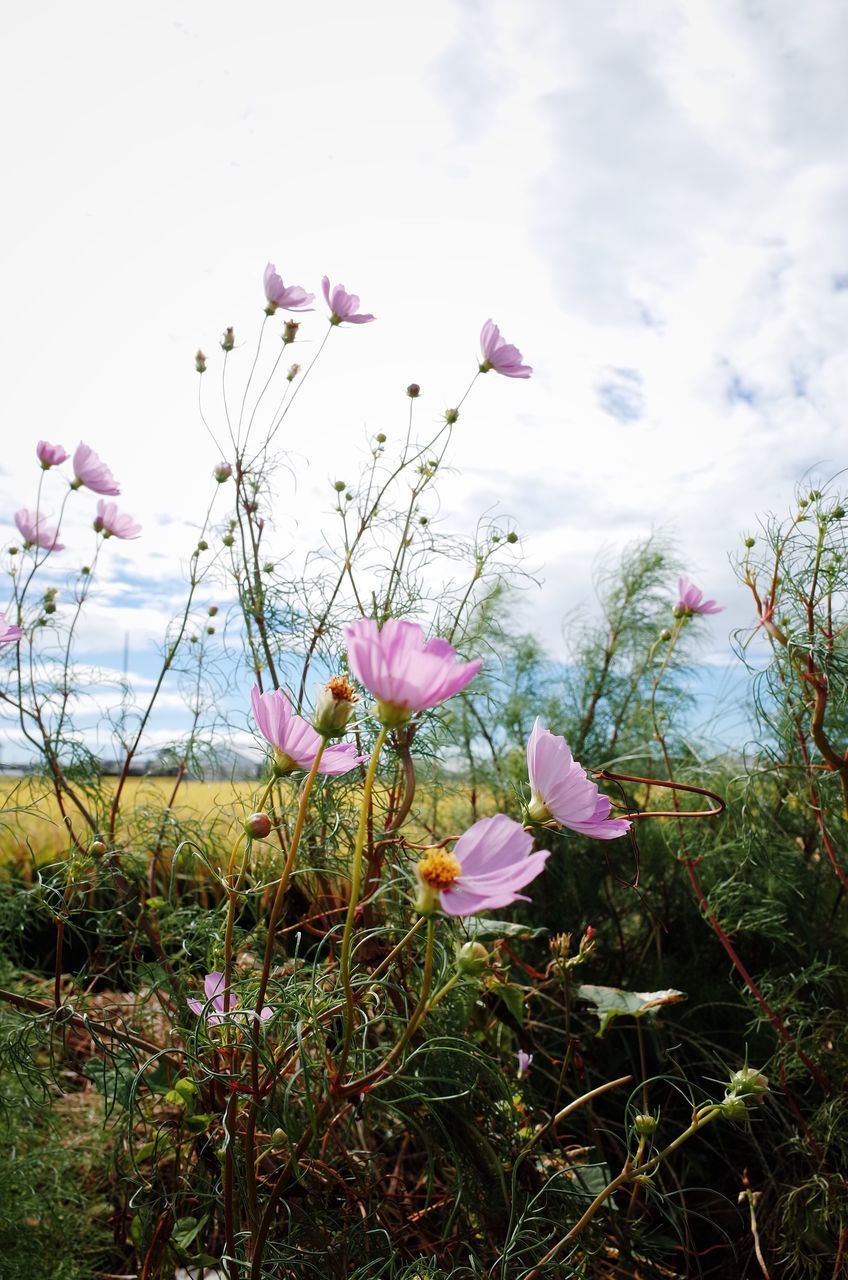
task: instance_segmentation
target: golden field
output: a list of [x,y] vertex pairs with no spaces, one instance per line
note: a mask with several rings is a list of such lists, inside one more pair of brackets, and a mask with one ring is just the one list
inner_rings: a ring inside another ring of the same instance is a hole
[[[0,777],[0,861],[52,861],[67,853],[69,843],[56,799],[48,785],[40,778]],[[172,808],[175,819],[181,823],[201,822],[206,830],[213,826],[224,836],[230,823],[250,811],[261,792],[262,784],[254,781],[230,782],[225,780],[203,781],[191,780],[180,783]],[[121,806],[124,813],[143,820],[146,816],[152,829],[161,818],[174,790],[174,777],[129,777],[124,787]],[[107,807],[115,794],[118,778],[103,779],[98,795],[101,806]]]
[[[167,818],[169,812],[183,837],[193,829],[207,838],[214,833],[226,844],[234,825],[255,808],[265,787],[261,781],[193,780],[181,782],[169,811],[175,781],[173,777],[129,777],[124,786],[121,802],[123,831],[131,827],[130,843],[140,852],[145,846],[171,848]],[[66,856],[70,843],[56,799],[48,784],[41,778],[0,776],[0,865],[46,864]],[[486,791],[476,797],[480,806],[473,802],[466,783],[458,781],[452,786],[420,785],[406,829],[409,839],[426,839],[428,830],[461,830],[477,817],[494,811],[498,807]],[[89,801],[89,809],[98,808],[105,818],[115,792],[118,778],[103,778],[96,796]],[[87,838],[91,837],[84,823],[79,819],[74,827]],[[68,813],[74,815],[73,805],[67,805]]]

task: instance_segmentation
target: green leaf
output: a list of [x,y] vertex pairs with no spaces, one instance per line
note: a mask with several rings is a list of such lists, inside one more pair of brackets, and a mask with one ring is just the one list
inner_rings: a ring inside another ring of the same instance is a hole
[[597,1036],[603,1036],[612,1020],[618,1016],[625,1015],[640,1018],[648,1014],[655,1014],[663,1007],[685,1000],[686,996],[683,992],[673,989],[669,989],[652,992],[628,992],[617,988],[591,985],[582,985],[577,987],[576,992],[579,997],[594,1005],[601,1024]]
[[476,916],[469,918],[466,922],[467,931],[471,939],[475,940],[484,937],[535,938],[546,936],[550,931],[542,927],[535,927],[515,922]]
[[84,1066],[83,1072],[95,1085],[98,1091],[103,1094],[110,1106],[117,1102],[126,1109],[129,1105],[138,1070],[134,1056],[121,1051],[113,1058],[92,1057]]
[[503,1002],[516,1021],[523,1026],[524,1019],[524,994],[521,988],[512,984],[503,983],[495,988],[495,992]]

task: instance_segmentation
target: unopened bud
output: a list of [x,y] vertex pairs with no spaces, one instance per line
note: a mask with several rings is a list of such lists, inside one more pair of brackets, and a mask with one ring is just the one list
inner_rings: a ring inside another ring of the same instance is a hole
[[13,545],[8,548],[9,555],[14,556],[18,554],[18,546]]
[[846,513],[844,508],[840,506],[835,507],[831,514],[832,518],[836,520],[840,520],[844,518]]
[[518,542],[518,535],[515,531],[511,531],[506,535],[506,540],[509,544],[513,545]]
[[666,628],[661,631],[659,638],[661,641],[666,642],[670,641],[672,637],[672,630]]
[[731,1074],[726,1096],[747,1099],[759,1102],[768,1091],[769,1087],[768,1079],[753,1068],[747,1066]]
[[88,576],[91,572],[91,568],[87,565],[83,565],[80,570],[80,576]]
[[754,547],[756,539],[752,537],[746,537],[744,540],[744,546],[749,549]]
[[289,368],[286,377],[288,382],[292,382],[297,376],[300,371],[301,365],[295,362]]
[[215,634],[215,627],[210,625],[206,629],[206,634],[211,635]]
[[285,1131],[281,1128],[276,1128],[271,1135],[271,1141],[274,1146],[282,1146],[286,1145],[288,1141],[288,1137]]
[[634,1129],[638,1137],[649,1137],[653,1135],[657,1127],[657,1121],[655,1117],[649,1114],[638,1114],[634,1121]]
[[233,547],[235,539],[232,534],[227,534],[223,536],[222,541],[223,545],[227,547]]
[[226,328],[220,343],[222,349],[226,352],[230,352],[234,347],[234,330],[232,326]]
[[325,738],[340,736],[344,731],[354,710],[358,698],[346,675],[332,677],[317,695],[313,726],[320,735]]
[[420,386],[416,383],[410,383],[406,390],[406,394],[411,398],[417,398],[420,394]]
[[44,612],[49,615],[55,614],[56,610],[56,605],[52,601],[48,601],[44,606]]
[[455,962],[457,971],[464,977],[475,978],[481,976],[490,964],[490,956],[488,951],[482,943],[473,941],[468,941],[458,947]]
[[384,444],[387,439],[385,433],[379,432],[376,436],[376,441],[380,444]]
[[247,817],[242,824],[246,835],[254,839],[264,839],[268,836],[272,829],[272,824],[268,815],[263,812],[255,812]]
[[197,543],[197,550],[202,552],[208,550],[208,542],[202,539]]
[[285,322],[283,334],[283,339],[284,344],[291,344],[295,339],[301,323],[290,319]]
[[95,839],[89,846],[89,852],[91,856],[97,858],[103,856],[107,851],[107,844],[101,840]]
[[336,491],[340,493],[346,488],[346,482],[341,480],[337,480],[333,486]]
[[195,358],[196,372],[203,374],[206,370],[206,357],[202,350],[198,349]]
[[232,466],[227,462],[220,462],[215,468],[213,472],[214,477],[219,484],[227,481],[232,475]]
[[218,614],[219,610],[217,605],[210,605],[208,609],[208,616],[214,617]]
[[450,425],[454,424],[458,421],[459,415],[459,410],[456,408],[445,410],[444,417],[445,422]]

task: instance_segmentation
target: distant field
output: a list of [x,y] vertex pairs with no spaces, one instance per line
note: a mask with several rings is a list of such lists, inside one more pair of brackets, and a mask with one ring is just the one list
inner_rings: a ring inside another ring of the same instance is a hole
[[[0,865],[50,862],[65,856],[70,845],[54,795],[42,779],[0,776]],[[192,781],[181,783],[171,812],[178,823],[201,823],[206,834],[218,827],[225,840],[233,820],[250,811],[258,800],[263,784],[256,781]],[[494,811],[492,799],[484,793],[478,797],[480,813],[471,811],[467,785],[457,782],[454,786],[418,787],[415,808],[405,831],[411,839],[426,839],[426,826],[460,831],[475,818]],[[127,779],[122,798],[122,812],[132,817],[136,831],[135,848],[144,848],[143,829],[158,834],[163,812],[174,789],[174,777],[143,777]],[[101,802],[106,808],[114,793],[118,779],[108,778],[102,781]]]
[[[69,844],[55,798],[42,779],[0,777],[0,861],[35,858],[37,862],[49,861],[66,853]],[[173,808],[174,816],[179,820],[202,820],[225,826],[258,796],[261,785],[257,782],[201,781],[185,781],[179,787]],[[122,799],[124,811],[150,810],[151,816],[161,814],[173,791],[174,777],[145,777],[127,779]],[[114,796],[117,778],[103,779],[102,792],[104,797]]]

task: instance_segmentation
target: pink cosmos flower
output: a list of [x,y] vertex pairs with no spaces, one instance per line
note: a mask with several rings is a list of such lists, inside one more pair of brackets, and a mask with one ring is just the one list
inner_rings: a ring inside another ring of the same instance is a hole
[[549,855],[549,850],[531,853],[533,838],[522,826],[505,815],[499,815],[478,821],[458,839],[452,852],[442,848],[432,848],[415,868],[420,890],[416,905],[422,913],[430,913],[438,904],[447,915],[466,916],[488,909],[502,908],[518,900],[528,901],[527,896],[517,892],[540,874]]
[[724,606],[718,606],[714,600],[704,600],[702,591],[685,576],[680,576],[679,581],[679,599],[674,609],[675,616],[686,617],[696,614],[713,614],[723,611]]
[[517,1074],[519,1079],[526,1078],[529,1074],[530,1068],[533,1061],[533,1054],[530,1054],[523,1050],[519,1049],[517,1054],[518,1068]]
[[15,523],[23,539],[26,547],[35,546],[50,551],[61,551],[65,546],[57,541],[58,529],[47,526],[40,515],[23,508],[15,512]]
[[270,315],[278,308],[292,311],[301,310],[311,310],[310,304],[314,299],[315,295],[306,291],[302,287],[293,285],[285,286],[273,263],[269,262],[265,268],[264,277],[264,288]]
[[108,467],[100,459],[96,452],[81,442],[73,454],[74,479],[71,484],[72,488],[77,489],[84,486],[97,493],[112,496],[120,495],[120,488]]
[[377,698],[377,715],[383,725],[397,728],[407,721],[412,713],[435,706],[464,689],[481,668],[483,661],[458,662],[455,649],[444,639],[436,637],[426,641],[421,627],[409,621],[390,619],[380,628],[375,620],[362,618],[346,627],[349,666],[356,678]]
[[[293,713],[288,697],[282,690],[260,693],[257,686],[252,691],[252,704],[255,721],[262,735],[274,749],[275,767],[281,776],[299,769],[310,770],[323,739],[308,721]],[[349,742],[326,747],[321,757],[318,772],[324,775],[337,776],[344,774],[369,757],[357,754],[355,746]]]
[[483,359],[480,365],[480,372],[487,372],[492,369],[507,377],[518,378],[529,378],[533,368],[522,363],[522,355],[518,348],[508,343],[502,338],[498,327],[490,318],[482,328],[480,337]]
[[527,759],[531,792],[528,814],[531,820],[542,823],[553,820],[558,824],[595,839],[613,839],[625,834],[631,825],[628,819],[610,818],[611,802],[588,777],[582,766],[574,759],[565,739],[544,729],[537,717],[527,745]]
[[20,627],[7,621],[4,614],[0,613],[0,646],[15,642],[21,638],[23,634]]
[[53,445],[45,441],[41,440],[37,444],[36,450],[37,456],[43,469],[47,470],[56,465],[60,465],[70,456],[61,445]]
[[360,300],[358,295],[348,294],[343,285],[338,283],[331,291],[329,279],[326,275],[322,282],[322,288],[325,299],[331,311],[330,323],[336,325],[345,322],[359,324],[370,322],[375,319],[374,315],[359,313]]
[[[205,1018],[209,1026],[216,1026],[230,1019],[245,1019],[254,1016],[253,1012],[238,1011],[239,1000],[231,992],[229,1002],[229,1008],[225,1013],[225,974],[218,971],[213,971],[204,978],[205,1001],[191,998],[187,1000],[188,1007],[197,1015]],[[265,1005],[259,1013],[260,1020],[264,1022],[273,1016],[273,1009]]]
[[142,527],[134,521],[130,515],[118,513],[117,504],[99,499],[97,506],[97,514],[93,526],[95,531],[103,533],[104,539],[113,536],[123,539],[133,539],[139,537]]

